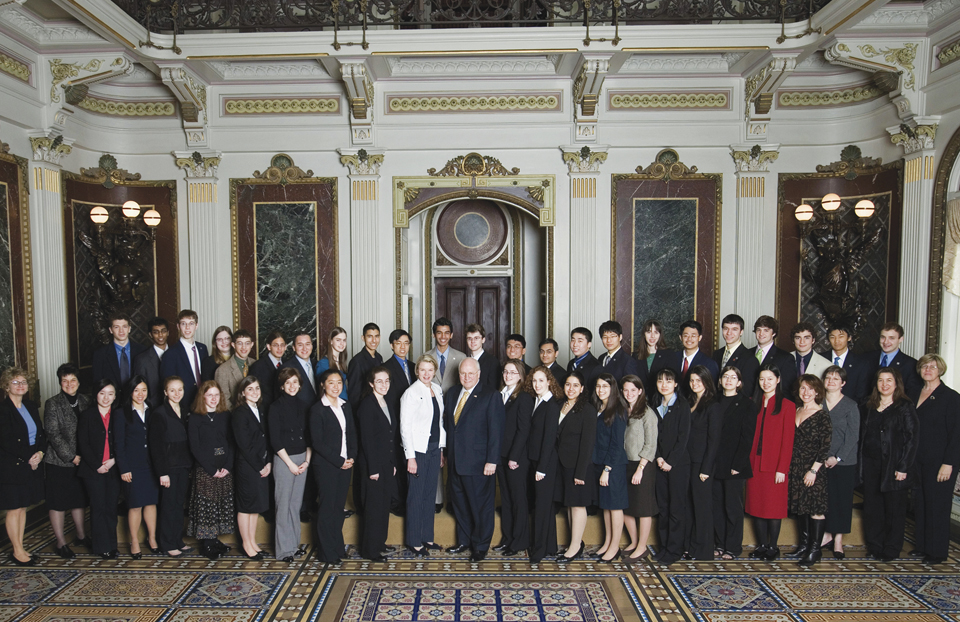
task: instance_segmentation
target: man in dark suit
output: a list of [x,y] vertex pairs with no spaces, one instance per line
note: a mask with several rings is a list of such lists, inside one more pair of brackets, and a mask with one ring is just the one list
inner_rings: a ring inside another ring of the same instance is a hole
[[301,332],[294,337],[294,351],[295,355],[281,364],[281,368],[288,367],[295,369],[300,376],[300,388],[296,396],[309,409],[317,400],[319,396],[316,384],[315,364],[311,357],[314,349],[312,337],[309,333]]
[[719,370],[716,364],[710,356],[700,350],[699,345],[702,335],[702,326],[697,320],[688,320],[680,325],[680,340],[684,347],[681,351],[672,355],[673,360],[669,361],[670,368],[677,372],[680,385],[686,388],[686,382],[691,368],[698,365],[704,366],[711,375],[715,385],[719,379]]
[[917,360],[904,353],[901,349],[904,332],[903,327],[895,322],[887,322],[880,330],[880,350],[866,354],[868,362],[872,365],[865,394],[870,394],[874,387],[872,385],[875,381],[877,372],[882,368],[887,367],[899,370],[903,380],[904,388],[908,395],[918,394],[924,384],[917,371]]
[[479,324],[470,324],[465,328],[468,356],[477,360],[481,371],[480,381],[483,385],[497,392],[501,379],[501,367],[495,356],[484,351],[483,346],[485,342],[485,328]]
[[191,407],[201,381],[201,361],[208,356],[206,344],[195,342],[195,337],[198,326],[198,316],[196,312],[185,308],[178,315],[177,326],[181,338],[175,343],[170,345],[161,360],[161,377],[165,378],[175,375],[182,379],[184,386],[184,395],[181,402],[188,411]]
[[114,382],[119,392],[123,391],[133,374],[133,362],[136,357],[146,350],[145,346],[129,341],[130,325],[130,317],[124,313],[116,313],[110,316],[108,329],[112,337],[111,342],[96,350],[93,355],[92,369],[94,382],[98,383],[101,379],[108,378]]
[[468,358],[460,364],[459,373],[461,389],[451,391],[444,397],[444,415],[447,438],[446,454],[453,510],[457,525],[457,545],[448,550],[455,553],[464,552],[468,548],[472,550],[471,560],[475,562],[485,559],[493,535],[495,519],[496,470],[500,455],[505,412],[499,392],[480,384],[482,373],[478,360]]
[[573,358],[568,362],[567,369],[568,375],[576,370],[582,374],[586,382],[585,390],[592,392],[596,378],[603,370],[597,370],[599,363],[590,350],[592,345],[592,333],[587,327],[576,327],[571,332],[570,348]]
[[600,357],[600,373],[611,373],[619,384],[623,377],[627,375],[639,375],[638,361],[621,347],[622,339],[622,327],[620,323],[613,320],[609,320],[601,324],[598,330],[607,353]]
[[844,326],[837,324],[830,329],[828,336],[832,349],[829,355],[831,363],[846,370],[847,380],[842,389],[842,393],[858,403],[869,393],[868,388],[869,383],[870,365],[861,355],[854,354],[850,349],[852,343],[849,330]]
[[559,345],[553,338],[546,338],[539,343],[539,357],[541,362],[552,374],[561,388],[563,387],[566,379],[567,373],[564,367],[556,360],[559,350]]
[[381,339],[379,326],[374,323],[367,323],[363,328],[363,334],[364,348],[360,351],[350,360],[347,371],[347,389],[352,411],[356,413],[362,397],[370,391],[367,381],[367,375],[371,369],[383,363],[382,357],[377,350]]
[[[411,344],[410,334],[402,329],[396,329],[388,335],[393,354],[384,363],[390,374],[390,385],[389,390],[385,398],[393,412],[400,416],[400,402],[403,394],[414,380],[415,376],[413,364],[406,358]],[[392,513],[401,516],[405,513],[405,503],[408,489],[407,474],[407,466],[400,433],[400,427],[398,423],[395,427],[394,447],[397,464],[396,478],[397,498],[391,509]]]
[[505,361],[511,359],[515,359],[520,360],[523,364],[525,374],[529,374],[532,368],[526,363],[524,359],[526,347],[526,341],[524,335],[515,333],[508,336],[506,342],[506,357]]
[[[771,316],[763,315],[755,321],[754,330],[758,345],[750,350],[751,355],[758,361],[760,367],[769,363],[776,365],[781,373],[780,384],[784,393],[788,393],[796,378],[796,369],[794,358],[788,353],[778,348],[774,343],[779,327],[778,321]],[[758,388],[756,384],[750,387],[744,386],[744,392],[751,396]]]
[[729,365],[736,368],[740,371],[742,380],[742,390],[747,393],[751,393],[757,381],[759,362],[742,343],[742,337],[745,327],[745,320],[737,314],[729,314],[723,318],[721,326],[725,347],[716,350],[713,355],[713,360],[720,370]]
[[160,368],[161,359],[168,347],[167,342],[169,334],[169,326],[167,320],[159,317],[154,317],[148,323],[148,333],[152,342],[152,347],[148,347],[134,359],[133,374],[145,377],[148,388],[148,404],[152,409],[162,405],[164,396]]
[[273,402],[279,390],[276,385],[278,372],[283,362],[283,356],[287,348],[287,344],[282,333],[278,331],[271,331],[266,337],[267,344],[264,356],[259,357],[250,367],[249,372],[258,378],[261,389],[261,405],[268,406]]

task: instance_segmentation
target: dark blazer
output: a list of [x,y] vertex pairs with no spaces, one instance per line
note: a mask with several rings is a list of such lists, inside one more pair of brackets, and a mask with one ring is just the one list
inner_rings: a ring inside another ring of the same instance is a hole
[[260,402],[262,411],[268,410],[269,406],[274,400],[280,389],[276,386],[278,370],[270,359],[266,352],[262,357],[256,360],[249,368],[248,373],[257,377],[261,388],[261,400]]
[[[93,352],[92,369],[94,384],[107,377],[113,381],[118,389],[118,394],[125,387],[121,381],[121,372],[114,342],[112,341]],[[134,360],[146,350],[145,346],[129,340],[130,352],[130,377],[134,376],[133,367]]]
[[[691,463],[700,465],[698,472],[692,475],[705,474],[713,478],[716,458],[719,449],[723,419],[723,410],[718,403],[714,402],[701,411],[691,413],[691,420],[690,435],[688,441],[688,449]],[[747,448],[749,452],[749,443]]]
[[388,473],[393,474],[393,470],[396,466],[395,445],[396,429],[399,423],[399,413],[391,408],[390,402],[385,400],[390,416],[389,422],[385,415],[374,393],[369,394],[362,400],[356,413],[359,441],[359,452],[358,461],[363,465],[361,469],[367,476],[382,473]]
[[157,353],[155,348],[150,345],[134,359],[133,370],[133,375],[141,375],[145,378],[148,389],[147,403],[151,408],[155,408],[164,402],[164,398],[161,371],[161,358]]
[[656,409],[654,414],[659,418],[658,429],[657,458],[663,458],[671,467],[689,464],[690,458],[688,447],[691,425],[691,413],[688,402],[678,394],[673,406],[668,407],[666,414],[661,419]]
[[[881,471],[880,492],[890,492],[909,489],[918,476],[916,472],[916,456],[918,445],[918,432],[919,422],[913,402],[909,399],[903,399],[879,413],[865,404],[861,405],[861,434],[858,461],[861,473],[864,467],[863,458],[864,440],[872,419],[880,417]],[[907,478],[899,482],[895,478],[895,472],[907,473]]]
[[[585,390],[593,391],[595,379],[603,371],[597,369],[599,366],[599,361],[592,353],[588,351],[582,361],[575,367],[583,376],[586,382]],[[567,369],[568,377],[574,370],[575,358],[568,362]]]
[[536,470],[542,473],[554,473],[557,465],[557,444],[561,403],[555,396],[535,408],[531,421],[531,428],[528,443],[528,458],[537,463]]
[[266,437],[268,412],[266,408],[259,408],[259,421],[249,406],[245,403],[233,409],[229,418],[234,441],[236,448],[236,466],[238,470],[244,465],[248,470],[259,472],[272,461],[271,452],[269,451]]
[[[498,391],[500,385],[502,380],[501,375],[501,366],[498,360],[490,353],[484,351],[478,360],[480,368],[480,384],[494,391]],[[456,391],[449,391],[449,393],[459,393]],[[458,378],[456,385],[460,384]]]
[[273,453],[278,453],[282,448],[290,456],[305,452],[309,442],[307,430],[308,420],[308,407],[300,400],[284,392],[280,394],[270,407],[267,419],[268,437],[269,444]]
[[532,396],[521,389],[517,395],[508,399],[504,407],[504,413],[503,436],[501,444],[501,457],[512,461],[519,462],[527,456],[527,448],[535,400]]
[[130,412],[131,418],[127,420],[127,411],[123,410],[125,416],[117,417],[117,421],[112,421],[116,451],[117,466],[120,474],[152,469],[148,450],[147,431],[148,424],[153,414],[153,410],[148,406],[145,413],[146,422],[142,421],[136,412]]
[[604,423],[602,415],[598,415],[596,422],[596,440],[592,460],[594,464],[615,467],[621,467],[626,465],[628,461],[624,445],[624,438],[627,426],[627,420],[615,416],[609,427]]
[[[409,387],[410,383],[407,378],[406,374],[395,356],[391,354],[389,358],[385,360],[384,365],[390,372],[391,383],[386,399],[392,410],[399,415],[400,409],[400,401],[403,394]],[[409,371],[411,381],[416,381],[416,376],[414,372],[413,364],[408,360],[403,361]],[[399,440],[399,428],[397,425],[397,435]]]
[[[184,396],[181,402],[181,406],[185,411],[189,411],[197,392],[198,388],[192,365],[182,341],[177,339],[167,350],[161,360],[160,372],[162,379],[175,375],[182,379],[184,386]],[[207,348],[205,344],[196,341],[198,358],[202,361],[207,357]]]
[[205,382],[209,380],[214,380],[216,371],[219,368],[220,364],[216,363],[213,354],[201,359],[201,381]]
[[[776,365],[781,372],[780,381],[781,389],[785,396],[789,398],[792,394],[793,385],[796,379],[796,365],[794,357],[791,354],[780,349],[776,345],[772,345],[763,360],[759,363],[757,377],[759,379],[759,368],[768,363],[772,363]],[[748,393],[753,393],[757,386],[748,387],[744,385],[743,390]],[[750,355],[756,360],[757,345],[749,350]]]
[[199,413],[191,412],[187,427],[190,449],[196,461],[208,475],[213,476],[219,469],[223,468],[232,471],[234,467],[234,451],[230,436],[229,425],[230,412],[214,413]]
[[[756,407],[750,398],[739,392],[722,410],[719,444],[714,465],[714,476],[718,479],[747,479],[753,476],[749,456],[757,422]],[[738,470],[738,475],[731,475],[730,470]]]
[[[447,457],[458,475],[483,475],[484,464],[499,464],[500,460],[505,416],[505,412],[500,393],[483,385],[481,371],[481,381],[473,389],[465,403],[458,423],[454,424],[454,415],[462,389],[453,389],[444,394],[444,423],[447,435],[446,446]],[[493,360],[492,355],[486,354],[481,358],[488,357]]]
[[646,357],[638,358],[638,375],[643,383],[646,392],[648,397],[648,404],[651,400],[651,396],[658,395],[656,384],[657,374],[659,370],[669,367],[668,362],[672,357],[674,351],[666,349],[656,351],[652,364],[648,368]]
[[[960,406],[960,395],[942,382],[933,392],[917,409],[919,424],[917,461],[922,464],[934,466],[948,464],[952,466],[954,478],[960,465]],[[919,397],[919,392],[909,395],[914,404]]]
[[568,373],[564,367],[560,365],[556,360],[552,365],[548,367],[548,371],[549,370],[556,380],[558,385],[562,388],[564,385]]
[[350,359],[347,370],[347,385],[350,405],[353,412],[357,413],[361,401],[366,394],[370,393],[370,387],[367,381],[367,375],[372,368],[383,364],[382,356],[377,352],[372,358],[364,347]]
[[154,410],[148,421],[148,444],[152,465],[156,477],[169,476],[171,471],[179,469],[190,469],[193,465],[193,458],[190,452],[186,421],[188,414],[187,410],[181,406],[183,419],[177,416],[168,403],[164,403]]
[[[842,390],[843,394],[853,399],[858,405],[871,391],[871,366],[862,354],[856,354],[848,350],[843,366],[847,374],[847,380]],[[833,352],[829,351],[824,355],[833,365]]]
[[[105,430],[98,406],[94,405],[82,413],[78,421],[77,438],[78,453],[81,457],[78,473],[78,477],[96,477],[100,475],[97,471],[103,463],[104,446],[105,440],[109,445],[109,453],[111,458],[116,458],[115,431],[116,419],[124,417],[123,409],[115,408],[111,409],[109,427]],[[116,472],[116,464],[111,470]]]
[[345,461],[340,452],[344,435],[346,436],[347,458],[356,459],[358,447],[356,430],[353,415],[348,401],[340,405],[346,422],[342,429],[332,408],[321,401],[317,401],[310,409],[309,420],[310,439],[314,454],[336,468],[340,468],[344,465]]
[[[63,467],[74,467],[72,461],[77,455],[76,441],[78,417],[68,403],[64,393],[59,392],[45,402],[43,422],[50,449],[44,456],[44,462],[50,464]],[[85,394],[77,393],[78,403],[80,413],[93,405],[93,400]]]
[[559,462],[565,469],[574,469],[574,478],[586,481],[591,476],[589,471],[593,461],[593,452],[596,442],[597,411],[587,403],[583,403],[576,409],[567,414],[559,424],[557,448]]
[[[905,390],[908,395],[914,394],[918,395],[924,384],[916,369],[917,365],[917,360],[907,355],[901,349],[892,360],[888,362],[888,366],[898,370],[901,374]],[[868,362],[870,371],[865,389],[865,396],[871,393],[875,385],[883,354],[881,349],[864,355]]]
[[11,484],[22,483],[22,474],[32,471],[28,461],[37,451],[47,451],[47,439],[44,429],[43,423],[40,419],[37,404],[28,400],[22,401],[37,428],[34,445],[29,444],[28,427],[9,397],[4,397],[0,404],[0,483]]
[[693,358],[686,374],[681,374],[685,355],[684,351],[680,350],[672,354],[667,360],[668,366],[676,372],[681,381],[684,386],[690,369],[697,365],[701,365],[707,368],[715,383],[719,380],[719,370],[717,365],[709,355],[700,348]]
[[[300,389],[295,397],[304,404],[308,410],[319,398],[319,397],[309,379],[305,377],[306,373],[298,358],[295,356],[282,362],[281,368],[292,368],[297,371],[300,379]],[[312,374],[314,374],[314,383],[316,383],[316,376],[313,371],[315,368],[315,363],[311,360],[309,366]],[[281,390],[280,387],[277,387],[277,396]]]
[[[755,352],[747,348],[741,343],[727,361],[727,365],[737,368],[741,372],[742,380],[742,390],[752,392],[756,382],[759,367],[759,363],[756,359]],[[722,372],[722,361],[726,348],[722,347],[715,351],[712,358],[718,369]]]
[[625,348],[621,347],[607,364],[603,366],[603,361],[607,358],[607,353],[602,354],[598,359],[598,368],[597,375],[604,373],[610,373],[619,383],[624,376],[629,375],[639,375],[639,362],[631,356]]

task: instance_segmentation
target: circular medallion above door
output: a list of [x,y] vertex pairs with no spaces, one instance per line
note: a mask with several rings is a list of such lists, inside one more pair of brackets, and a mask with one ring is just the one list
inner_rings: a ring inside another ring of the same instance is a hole
[[437,241],[440,248],[445,255],[455,262],[466,265],[479,265],[492,261],[500,255],[508,241],[509,233],[507,220],[501,209],[493,201],[482,199],[466,199],[452,202],[442,210],[437,221]]

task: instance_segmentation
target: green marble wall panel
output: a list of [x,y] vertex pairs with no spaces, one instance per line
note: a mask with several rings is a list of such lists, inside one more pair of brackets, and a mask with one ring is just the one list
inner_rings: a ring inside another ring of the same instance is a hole
[[9,219],[9,198],[8,188],[5,183],[0,183],[0,369],[13,365],[15,361],[16,347],[14,331],[13,288],[12,282],[11,247]]

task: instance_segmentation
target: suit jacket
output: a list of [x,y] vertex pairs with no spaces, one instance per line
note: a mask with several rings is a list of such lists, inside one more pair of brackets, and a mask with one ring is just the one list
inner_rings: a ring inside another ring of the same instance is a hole
[[[747,393],[752,393],[756,383],[759,366],[759,362],[756,360],[754,352],[747,348],[741,343],[727,361],[727,365],[737,368],[741,372],[742,380],[742,385],[741,390]],[[713,355],[713,359],[718,369],[722,372],[723,365],[722,362],[726,347],[723,347],[716,350]]]
[[259,472],[272,460],[267,441],[267,409],[259,408],[259,421],[247,403],[243,403],[235,408],[230,415],[231,430],[236,448],[236,466],[238,471],[243,467],[248,471]]
[[531,429],[528,444],[528,456],[530,460],[536,463],[536,471],[546,474],[552,474],[556,472],[557,466],[557,446],[561,403],[555,396],[550,399],[542,402],[536,406],[531,419]]
[[701,411],[691,413],[691,424],[688,448],[691,463],[700,465],[697,474],[704,474],[714,477],[715,463],[720,444],[721,430],[723,423],[723,410],[718,403],[714,402]]
[[311,446],[315,455],[334,467],[341,468],[346,461],[341,455],[342,443],[345,435],[346,440],[347,458],[356,459],[358,449],[356,428],[353,415],[348,402],[343,401],[341,407],[345,422],[342,428],[331,406],[325,404],[322,398],[310,408],[309,423]]
[[[791,395],[793,384],[796,379],[796,368],[795,359],[786,352],[780,349],[775,345],[772,344],[765,357],[760,363],[758,367],[762,367],[764,364],[771,363],[775,364],[781,372],[780,383],[782,392],[787,396]],[[745,393],[752,394],[757,388],[757,386],[747,387],[743,387]],[[756,353],[759,346],[749,349],[750,354],[756,361]],[[759,368],[757,377],[759,380]]]
[[187,427],[190,449],[196,461],[208,475],[213,476],[219,469],[224,468],[230,471],[234,470],[234,451],[233,444],[230,438],[229,424],[230,412],[208,413],[199,413],[191,412],[188,421]]
[[600,365],[598,360],[592,353],[588,351],[582,361],[575,367],[575,358],[568,362],[567,369],[568,376],[576,369],[580,371],[584,378],[586,383],[585,391],[588,390],[592,393],[594,386],[596,377],[602,372],[602,369],[597,369]]
[[136,412],[131,412],[131,417],[129,422],[126,417],[127,410],[123,410],[125,416],[118,416],[116,421],[111,421],[114,432],[117,466],[120,474],[151,469],[151,464],[148,450],[147,435],[148,423],[152,416],[152,410],[147,406],[144,422]]
[[615,467],[624,467],[628,461],[625,445],[625,440],[627,421],[615,416],[609,427],[604,423],[602,415],[598,415],[596,423],[596,440],[592,460],[594,464]]
[[155,408],[162,404],[164,399],[161,371],[161,358],[157,353],[155,348],[150,345],[134,359],[133,370],[133,375],[140,375],[145,378],[148,389],[147,403],[151,408]]
[[395,440],[399,423],[399,412],[392,409],[389,402],[385,400],[390,416],[388,421],[374,393],[368,393],[366,397],[362,400],[356,414],[359,442],[359,454],[358,461],[361,465],[361,469],[367,476],[382,473],[388,473],[392,475],[397,462],[395,452]]
[[651,400],[650,396],[657,396],[658,394],[656,387],[657,374],[660,370],[668,367],[668,360],[671,360],[674,351],[666,349],[656,351],[652,364],[648,367],[646,357],[638,359],[638,375],[643,383],[646,392],[648,397],[648,404]]
[[772,415],[775,408],[775,398],[771,398],[764,410],[762,402],[756,406],[758,410],[756,427],[751,452],[753,452],[762,435],[762,441],[761,454],[759,462],[759,472],[788,474],[793,452],[793,446],[796,429],[795,419],[796,415],[796,408],[794,402],[785,397],[782,401],[780,412],[776,415]]
[[[78,455],[76,442],[78,417],[68,403],[66,398],[62,392],[45,401],[43,423],[50,449],[44,456],[44,462],[52,465],[64,467],[74,467],[72,460]],[[93,405],[93,400],[85,394],[77,393],[78,405],[81,412]]]
[[[467,358],[466,354],[449,346],[446,353],[447,357],[444,369],[445,373],[441,375],[439,369],[439,365],[440,359],[436,347],[424,353],[432,356],[437,362],[438,366],[435,378],[445,394],[452,388],[460,384],[458,372],[460,363]],[[484,371],[481,367],[481,382],[484,378]],[[485,359],[491,355],[484,355],[485,356],[481,357]],[[497,381],[499,386],[500,379],[498,376]]]
[[574,470],[574,478],[586,481],[591,477],[590,470],[593,460],[593,452],[596,441],[597,411],[587,403],[582,403],[578,409],[567,414],[559,424],[557,446],[557,453],[560,464],[565,468]]
[[[822,379],[823,372],[832,364],[828,359],[814,351],[811,356],[810,362],[805,369],[805,373],[814,375],[818,378]],[[789,353],[794,360],[794,366],[796,370],[796,363],[797,351]]]
[[597,375],[601,373],[610,373],[619,383],[625,375],[639,375],[639,362],[634,358],[630,354],[625,348],[621,347],[615,354],[611,360],[604,365],[603,363],[609,354],[605,353],[598,358],[599,368]]
[[[235,394],[237,388],[244,377],[235,360],[235,356],[217,368],[214,378],[219,385],[223,394],[222,396],[226,399],[227,408],[231,409],[236,405]],[[255,359],[249,357],[245,359],[246,370],[248,374]]]
[[[898,370],[902,376],[905,392],[918,395],[923,386],[923,381],[917,372],[917,360],[900,350],[892,360],[888,361],[888,366]],[[867,360],[871,366],[865,393],[867,396],[871,393],[876,380],[883,354],[880,350],[866,354]]]
[[[387,402],[395,412],[399,415],[400,409],[400,401],[403,395],[411,385],[403,368],[394,355],[392,355],[384,362],[384,366],[389,370],[391,379],[390,388],[386,397]],[[409,377],[412,382],[417,382],[412,362],[405,360],[404,363],[409,373]]]
[[678,395],[673,406],[669,406],[664,417],[659,417],[659,412],[655,410],[655,415],[660,419],[658,427],[658,437],[657,458],[662,458],[672,467],[689,464],[690,460],[688,446],[691,424],[691,411],[686,400]]
[[715,383],[719,380],[719,369],[717,365],[709,355],[700,348],[691,361],[687,374],[682,374],[682,371],[685,354],[683,350],[673,353],[667,360],[669,367],[673,369],[681,380],[681,382],[686,381],[690,369],[697,365],[701,365],[707,368]]
[[[295,369],[298,373],[300,380],[300,389],[295,397],[300,401],[309,409],[317,400],[319,396],[310,381],[305,375],[306,373],[298,357],[294,356],[282,363],[281,368],[285,368],[289,367]],[[308,366],[312,375],[316,364],[310,361]],[[314,385],[316,382],[316,377],[314,373]]]
[[[918,448],[918,433],[919,421],[913,403],[910,399],[903,399],[880,412],[876,411],[865,404],[861,405],[861,431],[858,464],[862,473],[864,468],[863,449],[867,430],[871,427],[871,421],[879,417],[881,454],[880,492],[889,492],[909,489],[917,479],[916,464],[916,456]],[[907,477],[901,481],[896,481],[895,472],[906,473]]]
[[519,462],[527,457],[527,448],[535,400],[531,395],[522,390],[517,395],[509,398],[504,407],[505,414],[501,447],[501,457],[512,461]]
[[564,367],[560,365],[557,361],[553,361],[555,362],[550,366],[548,368],[556,380],[558,385],[563,388],[568,373]]
[[[115,408],[111,409],[109,426],[105,428],[96,404],[83,412],[78,420],[77,437],[78,453],[81,457],[78,473],[78,477],[96,477],[100,475],[97,471],[103,463],[104,447],[106,441],[109,446],[109,456],[116,459],[115,438],[114,431],[116,419],[124,417],[123,409]],[[113,466],[110,471],[117,472],[117,465]]]
[[[121,372],[114,342],[112,341],[96,350],[93,355],[92,366],[93,377],[95,384],[102,379],[107,378],[113,381],[118,389],[118,395],[125,388],[121,380]],[[129,340],[130,352],[130,378],[134,375],[133,366],[134,360],[146,350],[145,346]]]
[[[855,401],[858,405],[870,392],[871,373],[872,369],[870,364],[862,354],[856,354],[848,350],[842,368],[847,372],[847,380],[842,389],[842,393]],[[834,352],[830,351],[827,356],[832,357]]]
[[[935,466],[949,463],[953,468],[953,480],[960,464],[960,395],[942,382],[933,392],[917,409],[919,424],[917,459],[920,464]],[[919,397],[919,393],[910,395],[911,399],[915,404]]]
[[[176,375],[182,379],[184,386],[184,396],[180,403],[185,412],[190,410],[198,389],[193,366],[182,341],[178,339],[168,348],[161,360],[160,370],[162,379]],[[204,360],[207,356],[207,348],[205,344],[196,341],[197,354],[200,361]]]
[[[717,479],[747,479],[753,476],[750,460],[750,452],[757,422],[756,407],[748,396],[739,392],[730,402],[721,397],[719,402],[722,406],[719,446],[715,460],[714,475]],[[730,470],[738,470],[738,475],[731,475]]]
[[374,367],[384,364],[382,357],[377,351],[373,357],[364,348],[351,358],[347,370],[347,388],[352,411],[356,414],[363,398],[370,393],[367,375]]
[[7,483],[11,484],[22,483],[21,475],[32,470],[29,464],[30,458],[37,452],[47,450],[47,439],[36,403],[26,400],[22,401],[37,428],[34,444],[30,445],[27,425],[9,397],[4,397],[0,403],[0,483]]
[[148,421],[148,444],[155,475],[159,477],[168,476],[174,470],[190,469],[193,465],[193,458],[189,448],[189,441],[185,419],[189,416],[187,410],[182,407],[181,412],[183,419],[177,416],[168,403],[164,402],[153,413]]
[[[459,475],[483,475],[484,464],[499,464],[500,460],[505,416],[505,412],[500,393],[490,389],[482,384],[482,371],[481,380],[473,389],[464,405],[458,422],[454,424],[454,417],[461,391],[454,389],[444,396],[444,422],[447,432],[447,455],[455,472]],[[484,354],[484,358],[488,356],[493,360],[492,355]]]
[[[484,351],[478,360],[481,374],[479,383],[484,386],[494,391],[498,391],[500,385],[502,380],[501,373],[502,369],[498,360],[490,353]],[[458,379],[456,385],[460,384]]]
[[277,395],[279,390],[276,386],[278,368],[276,368],[267,354],[265,353],[263,357],[253,362],[248,371],[248,375],[252,374],[258,378],[261,389],[261,409],[266,411]]

